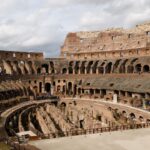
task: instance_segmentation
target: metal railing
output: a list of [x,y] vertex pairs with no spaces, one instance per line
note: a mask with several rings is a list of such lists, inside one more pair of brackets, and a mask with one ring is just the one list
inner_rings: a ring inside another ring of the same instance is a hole
[[106,132],[121,131],[126,130],[137,129],[146,128],[150,127],[150,123],[144,123],[140,124],[136,124],[124,125],[120,125],[108,127],[95,128],[87,129],[73,129],[69,131],[61,132],[62,131],[54,132],[53,132],[49,134],[42,134],[42,136],[40,132],[40,134],[37,133],[38,136],[39,134],[42,139],[49,139],[63,137],[75,136],[80,135],[84,135],[93,134]]

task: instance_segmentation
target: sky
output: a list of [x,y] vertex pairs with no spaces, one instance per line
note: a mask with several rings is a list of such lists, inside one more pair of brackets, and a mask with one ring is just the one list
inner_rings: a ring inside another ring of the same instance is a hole
[[68,32],[87,31],[96,31],[114,27],[120,27],[129,28],[133,27],[137,24],[147,21],[150,21],[150,0],[0,0],[0,49],[3,50],[31,51],[40,52],[44,52],[45,57],[55,57],[59,56],[60,51],[60,47],[63,43]]

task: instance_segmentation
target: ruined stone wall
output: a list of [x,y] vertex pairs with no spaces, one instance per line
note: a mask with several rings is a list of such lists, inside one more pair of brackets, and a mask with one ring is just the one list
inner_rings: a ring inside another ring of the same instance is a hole
[[121,56],[120,52],[129,51],[135,51],[139,50],[142,51],[146,49],[149,49],[150,33],[150,25],[148,22],[147,24],[137,25],[135,28],[131,29],[116,28],[108,29],[103,31],[83,32],[69,33],[66,38],[64,44],[61,49],[61,56],[65,56],[66,57],[70,56],[72,59],[73,57],[77,58],[77,53],[78,55],[78,59],[82,59],[80,56],[84,54],[83,58],[89,58],[89,53],[93,55],[96,54],[98,57],[98,52],[104,53],[104,55],[109,55],[110,53],[110,58],[114,56],[109,52],[118,52],[115,54],[119,56],[117,57],[121,57]]

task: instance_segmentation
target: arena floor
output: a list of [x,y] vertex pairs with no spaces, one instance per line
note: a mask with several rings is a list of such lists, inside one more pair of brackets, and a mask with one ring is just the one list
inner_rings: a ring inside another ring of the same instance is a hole
[[120,131],[109,133],[96,134],[92,135],[80,136],[69,137],[56,139],[47,140],[35,141],[29,143],[32,145],[33,145],[42,150],[87,150],[132,150],[149,150],[150,148],[150,141],[149,143],[150,137],[150,128],[146,129],[141,129],[124,131],[122,132]]

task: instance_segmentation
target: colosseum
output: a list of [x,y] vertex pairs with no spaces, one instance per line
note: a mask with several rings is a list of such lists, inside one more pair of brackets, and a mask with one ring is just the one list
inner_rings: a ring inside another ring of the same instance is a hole
[[43,139],[59,140],[65,138],[87,136],[98,134],[116,133],[121,131],[126,132],[134,130],[134,132],[144,130],[140,128],[149,128],[150,124],[150,40],[150,22],[138,25],[131,29],[113,28],[100,31],[68,33],[64,42],[61,48],[60,56],[56,58],[45,58],[43,53],[10,51],[0,51],[0,138],[5,139],[8,143],[13,144],[16,150],[22,145],[29,146],[30,141],[39,142]]

